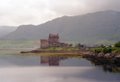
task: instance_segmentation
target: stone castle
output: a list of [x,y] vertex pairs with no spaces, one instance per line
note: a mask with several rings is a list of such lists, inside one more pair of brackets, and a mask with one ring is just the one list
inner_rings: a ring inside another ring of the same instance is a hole
[[48,39],[41,39],[40,42],[41,43],[40,47],[43,48],[56,47],[68,47],[70,45],[66,43],[61,43],[59,40],[59,34],[49,34],[49,35]]

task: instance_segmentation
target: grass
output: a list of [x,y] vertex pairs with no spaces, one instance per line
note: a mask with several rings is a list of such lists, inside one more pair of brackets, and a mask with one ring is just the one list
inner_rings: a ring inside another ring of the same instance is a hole
[[[70,54],[68,55],[68,54],[61,54],[61,53],[27,53],[27,54],[19,54],[19,55],[21,55],[21,56],[58,56],[58,57],[71,57],[72,58],[74,57],[74,58],[82,58],[82,56],[78,54],[76,55],[76,54]],[[17,55],[18,55],[18,54]]]
[[25,54],[17,54],[15,55],[22,56],[38,56],[38,57],[42,56],[47,57],[52,57],[50,56],[55,57],[63,57],[76,58],[82,58],[82,55],[78,54],[67,54],[55,53],[29,53]]
[[22,54],[21,55],[20,50],[15,50],[17,49],[13,50],[15,49],[10,50],[12,49],[7,50],[9,49],[6,50],[5,48],[4,50],[0,50],[0,56],[4,56],[2,55],[7,56],[52,56],[65,57],[69,57],[74,58],[72,57],[77,58],[81,58],[81,55],[79,54],[72,54],[58,53],[28,53]]
[[72,47],[65,48],[61,47],[56,48],[54,47],[50,47],[52,48],[48,48],[44,50],[55,51],[53,50],[58,51],[62,51],[60,50],[66,51],[79,50],[78,48]]

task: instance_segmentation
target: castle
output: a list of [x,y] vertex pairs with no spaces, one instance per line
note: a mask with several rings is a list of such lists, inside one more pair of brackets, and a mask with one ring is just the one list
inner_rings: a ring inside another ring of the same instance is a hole
[[61,43],[59,40],[59,34],[49,34],[49,35],[48,39],[41,39],[40,42],[41,43],[40,47],[43,48],[56,47],[68,47],[70,45],[66,43]]

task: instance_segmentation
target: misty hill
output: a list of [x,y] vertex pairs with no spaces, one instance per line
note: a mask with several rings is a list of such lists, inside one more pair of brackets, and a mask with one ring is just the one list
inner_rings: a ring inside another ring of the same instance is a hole
[[92,43],[102,41],[116,41],[120,40],[120,12],[112,11],[99,11],[101,12],[89,13],[84,15],[74,16],[65,16],[58,18],[55,19],[47,22],[46,23],[35,26],[36,25],[23,25],[19,26],[17,30],[13,32],[12,32],[6,36],[1,39],[21,40],[31,40],[36,39],[38,40],[42,38],[47,38],[48,34],[51,33],[59,33],[62,40],[65,41],[71,41],[88,43]]
[[11,26],[0,26],[0,37],[2,37],[16,30],[17,27]]

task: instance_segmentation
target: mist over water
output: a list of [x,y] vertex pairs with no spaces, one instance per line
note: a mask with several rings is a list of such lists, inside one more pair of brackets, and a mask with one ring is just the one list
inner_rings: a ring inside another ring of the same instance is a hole
[[118,74],[104,73],[106,72],[100,71],[100,70],[93,67],[23,67],[25,68],[17,67],[13,68],[9,67],[10,68],[0,68],[0,81],[3,82],[119,82],[120,78],[120,75]]

